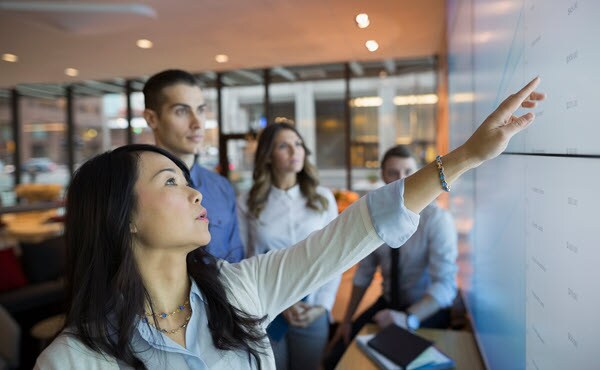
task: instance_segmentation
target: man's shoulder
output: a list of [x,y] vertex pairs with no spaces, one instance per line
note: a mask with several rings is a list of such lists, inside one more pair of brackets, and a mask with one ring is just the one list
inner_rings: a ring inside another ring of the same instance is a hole
[[195,164],[193,168],[192,175],[194,177],[200,177],[200,182],[202,182],[207,186],[217,186],[221,188],[232,189],[232,186],[228,179],[218,173],[211,170],[199,164]]

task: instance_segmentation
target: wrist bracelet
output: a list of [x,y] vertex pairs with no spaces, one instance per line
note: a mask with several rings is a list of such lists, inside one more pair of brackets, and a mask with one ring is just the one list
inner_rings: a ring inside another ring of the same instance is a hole
[[445,179],[444,169],[442,163],[441,156],[438,155],[436,158],[436,164],[437,166],[442,189],[447,192],[450,192],[450,188]]

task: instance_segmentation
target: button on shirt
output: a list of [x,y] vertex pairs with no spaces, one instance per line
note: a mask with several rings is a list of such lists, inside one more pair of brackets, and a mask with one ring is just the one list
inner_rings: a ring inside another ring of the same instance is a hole
[[[432,203],[421,212],[418,229],[400,249],[400,264],[399,303],[401,307],[410,306],[427,294],[433,297],[441,307],[449,307],[452,303],[457,291],[456,279],[457,235],[453,221],[449,213]],[[360,262],[353,279],[353,284],[362,287],[370,285],[377,266],[381,266],[381,271],[383,278],[383,290],[386,300],[391,303],[391,265],[390,250],[387,245],[383,245]]]
[[240,262],[244,257],[244,248],[239,235],[238,224],[236,212],[236,197],[233,189],[229,181],[220,175],[207,169],[195,162],[190,171],[192,186],[203,195],[202,204],[207,210],[209,221],[209,229],[211,236],[211,241],[206,247],[209,253],[218,258],[226,260],[229,262]]
[[[262,368],[266,370],[276,370],[272,349],[266,337],[266,328],[270,321],[284,310],[361,260],[384,243],[397,247],[405,243],[417,228],[419,216],[403,206],[403,182],[399,181],[370,193],[355,203],[326,227],[309,235],[306,239],[289,248],[277,250],[232,264],[220,260],[220,277],[228,300],[232,306],[255,317],[268,317],[260,329],[265,333],[264,352],[260,357]],[[220,351],[213,346],[202,302],[202,290],[192,284],[190,297],[194,312],[186,330],[187,349],[165,339],[163,344],[158,337],[140,327],[134,333],[132,344],[136,352],[149,369],[257,369],[256,363],[249,360],[248,353],[241,351]],[[46,348],[37,361],[34,369],[75,369],[116,370],[120,368],[116,360],[88,349],[79,339],[62,333]]]
[[[323,211],[319,211],[306,206],[306,199],[302,193],[298,184],[287,190],[284,190],[271,186],[265,205],[258,219],[251,215],[247,207],[248,193],[242,194],[238,199],[237,205],[240,233],[243,243],[247,248],[247,255],[251,256],[263,254],[273,250],[278,250],[287,248],[304,239],[311,233],[324,227],[337,217],[338,213],[335,199],[331,191],[324,187],[317,187],[316,192],[328,200],[328,207]],[[311,305],[319,305],[331,312],[335,299],[341,276],[338,276],[308,296],[306,302]]]

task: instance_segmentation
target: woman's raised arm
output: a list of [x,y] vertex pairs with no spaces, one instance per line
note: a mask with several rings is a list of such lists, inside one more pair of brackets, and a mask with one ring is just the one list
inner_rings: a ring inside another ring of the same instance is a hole
[[[505,99],[495,111],[487,118],[464,144],[441,158],[445,180],[449,186],[465,172],[478,166],[484,162],[497,156],[505,150],[510,140],[513,136],[527,127],[535,118],[534,114],[530,112],[519,117],[512,115],[519,107],[532,108],[536,106],[536,102],[544,99],[545,95],[534,90],[541,80],[537,76],[518,92]],[[405,179],[404,205],[414,212],[418,213],[436,198],[442,191],[441,181],[437,165],[434,161],[409,177]]]

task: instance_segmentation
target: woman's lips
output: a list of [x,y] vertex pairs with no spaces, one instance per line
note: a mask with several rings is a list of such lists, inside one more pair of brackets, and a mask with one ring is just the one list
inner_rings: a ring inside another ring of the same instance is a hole
[[207,211],[205,210],[203,210],[197,218],[197,220],[198,220],[209,223],[209,220],[207,216]]

